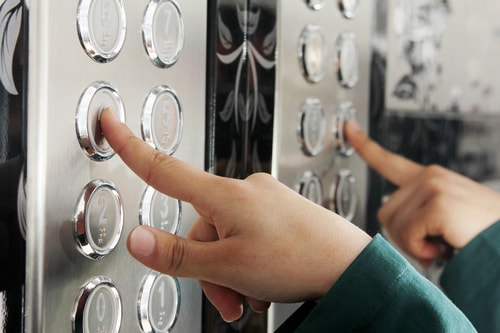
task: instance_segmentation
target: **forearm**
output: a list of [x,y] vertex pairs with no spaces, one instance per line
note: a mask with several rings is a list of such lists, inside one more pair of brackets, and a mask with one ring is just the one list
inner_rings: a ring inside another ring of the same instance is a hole
[[444,290],[450,298],[468,317],[480,332],[500,332],[500,221],[477,236],[452,259],[444,271],[440,281]]
[[348,332],[352,331],[371,332],[437,332],[441,331],[458,332],[475,332],[471,324],[461,311],[452,304],[447,297],[421,275],[380,236],[376,236],[366,249],[361,253],[299,328],[297,332],[320,332],[331,331]]

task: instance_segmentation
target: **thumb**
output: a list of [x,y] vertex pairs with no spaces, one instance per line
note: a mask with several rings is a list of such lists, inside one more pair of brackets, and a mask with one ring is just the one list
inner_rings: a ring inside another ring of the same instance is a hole
[[144,226],[139,226],[132,230],[128,238],[127,246],[129,251],[132,256],[143,264],[159,272],[173,276],[193,278],[205,280],[212,280],[213,276],[210,267],[210,253],[214,247],[209,244],[185,239],[167,232],[150,227]]

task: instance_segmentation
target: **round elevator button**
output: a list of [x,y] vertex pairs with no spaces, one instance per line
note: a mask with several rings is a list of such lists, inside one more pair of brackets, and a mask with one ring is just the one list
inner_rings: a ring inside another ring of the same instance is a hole
[[325,3],[325,0],[305,0],[306,3],[308,7],[314,10],[320,10],[324,7]]
[[183,124],[183,116],[181,106],[178,98],[176,94],[173,90],[166,86],[161,85],[154,88],[150,93],[145,101],[143,109],[141,127],[143,139],[154,148],[166,154],[173,154],[179,146],[181,139]]
[[97,332],[116,333],[120,331],[122,312],[122,308],[120,296],[113,282],[108,277],[96,277],[84,284],[81,288],[74,307],[72,318],[72,331],[75,333],[86,333]]
[[100,259],[113,251],[120,239],[123,227],[123,210],[122,199],[112,183],[100,179],[96,179],[88,184],[83,191],[79,199],[75,213],[74,224],[74,233],[80,252],[91,259]]
[[356,192],[356,178],[352,175],[351,171],[345,169],[340,171],[337,177],[337,182],[332,185],[330,194],[332,198],[331,209],[341,216],[348,220],[353,220],[356,214],[357,205],[358,199]]
[[355,17],[356,13],[360,0],[338,0],[339,9],[345,18],[351,19]]
[[303,104],[298,116],[297,133],[303,152],[307,155],[312,156],[316,156],[323,150],[327,126],[323,107],[319,99],[315,98],[308,98]]
[[179,228],[182,211],[182,206],[180,201],[167,196],[151,187],[147,187],[142,198],[140,210],[140,224],[149,226],[169,232],[173,234],[176,234]]
[[114,152],[103,135],[100,124],[100,115],[105,108],[109,108],[116,113],[118,118],[123,122],[125,121],[125,112],[122,100],[114,86],[108,82],[102,81],[96,81],[87,88],[82,95],[78,104],[76,115],[76,132],[80,145],[89,158],[95,161],[104,161],[110,159],[114,154]]
[[98,62],[105,63],[111,61],[118,55],[122,48],[126,37],[126,19],[123,4],[121,0],[80,0],[78,5],[77,16],[77,24],[79,39],[88,56]]
[[179,312],[181,297],[179,284],[176,278],[155,272],[151,272],[148,276],[145,277],[142,284],[139,292],[138,309],[139,319],[142,330],[146,333],[169,333],[174,326],[178,316]]
[[299,60],[304,78],[311,83],[318,83],[323,79],[326,74],[327,68],[328,51],[325,37],[321,29],[318,25],[308,25],[302,32],[299,40],[298,53]]
[[307,171],[303,176],[300,181],[297,187],[298,193],[315,203],[322,205],[323,201],[322,185],[320,180],[318,176],[316,176],[312,171]]
[[169,67],[176,63],[179,58],[183,48],[184,42],[184,24],[179,7],[175,1],[171,0],[151,0],[146,9],[143,20],[143,29],[142,31],[144,46],[149,57],[154,64],[161,68]]
[[335,144],[337,149],[341,156],[348,157],[352,156],[354,152],[354,148],[350,145],[344,133],[344,127],[346,122],[351,119],[355,117],[356,110],[351,102],[345,102],[340,105],[336,113],[333,118],[334,123],[332,130],[335,140]]
[[343,33],[338,38],[335,45],[335,67],[338,79],[341,85],[346,88],[352,88],[359,82],[360,64],[360,59],[359,50],[356,41],[355,35],[351,33]]

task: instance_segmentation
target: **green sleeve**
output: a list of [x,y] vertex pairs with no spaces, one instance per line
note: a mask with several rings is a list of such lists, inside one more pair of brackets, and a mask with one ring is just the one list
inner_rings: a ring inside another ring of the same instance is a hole
[[328,332],[382,332],[386,333],[397,332],[475,332],[474,327],[459,309],[439,290],[431,283],[419,274],[408,262],[378,234],[344,273],[332,288],[311,312],[298,329],[297,333]]
[[442,275],[440,281],[441,285],[448,296],[468,317],[475,326],[479,332],[500,332],[500,221],[499,221],[476,237],[449,262]]

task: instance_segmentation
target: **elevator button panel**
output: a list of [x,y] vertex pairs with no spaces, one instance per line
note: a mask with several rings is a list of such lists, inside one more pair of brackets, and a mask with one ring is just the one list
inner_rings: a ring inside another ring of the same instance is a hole
[[155,272],[151,272],[144,279],[139,291],[138,310],[140,325],[144,333],[168,333],[174,328],[178,317],[181,297],[178,280],[176,278]]
[[72,318],[72,332],[76,333],[81,332],[100,332],[119,333],[122,321],[122,304],[119,292],[112,281],[109,278],[100,276],[94,278],[86,283],[82,286],[75,302]]
[[174,90],[168,87],[161,85],[152,89],[147,98],[144,105],[142,117],[142,122],[141,126],[143,139],[152,146],[158,150],[167,154],[173,154],[180,144],[183,125],[183,116],[180,102]]
[[162,68],[172,66],[180,57],[184,42],[184,25],[180,9],[176,2],[171,0],[151,0],[148,5],[144,15],[143,24],[143,39],[145,48],[152,62],[157,66]]
[[113,60],[120,52],[124,44],[126,36],[126,19],[124,7],[122,0],[80,0],[78,5],[77,20],[78,33],[81,44],[89,57],[98,62],[104,63]]
[[127,249],[127,236],[136,226],[145,225],[184,237],[198,216],[192,206],[158,192],[133,173],[115,153],[104,136],[101,127],[101,116],[104,109],[109,109],[138,136],[162,154],[172,155],[200,169],[204,169],[205,153],[205,95],[207,4],[183,0],[90,0],[62,1],[37,1],[30,4],[29,21],[28,123],[28,150],[26,194],[27,247],[26,332],[67,332],[72,325],[74,332],[201,332],[202,318],[202,293],[197,281],[155,274],[130,256]]
[[77,135],[80,145],[85,152],[92,160],[99,161],[107,160],[113,156],[114,152],[108,144],[102,133],[100,122],[100,117],[103,110],[107,108],[113,111],[123,123],[125,120],[125,110],[123,102],[117,90],[111,83],[103,81],[96,81],[86,88],[82,95],[78,104],[76,118],[76,127]]

